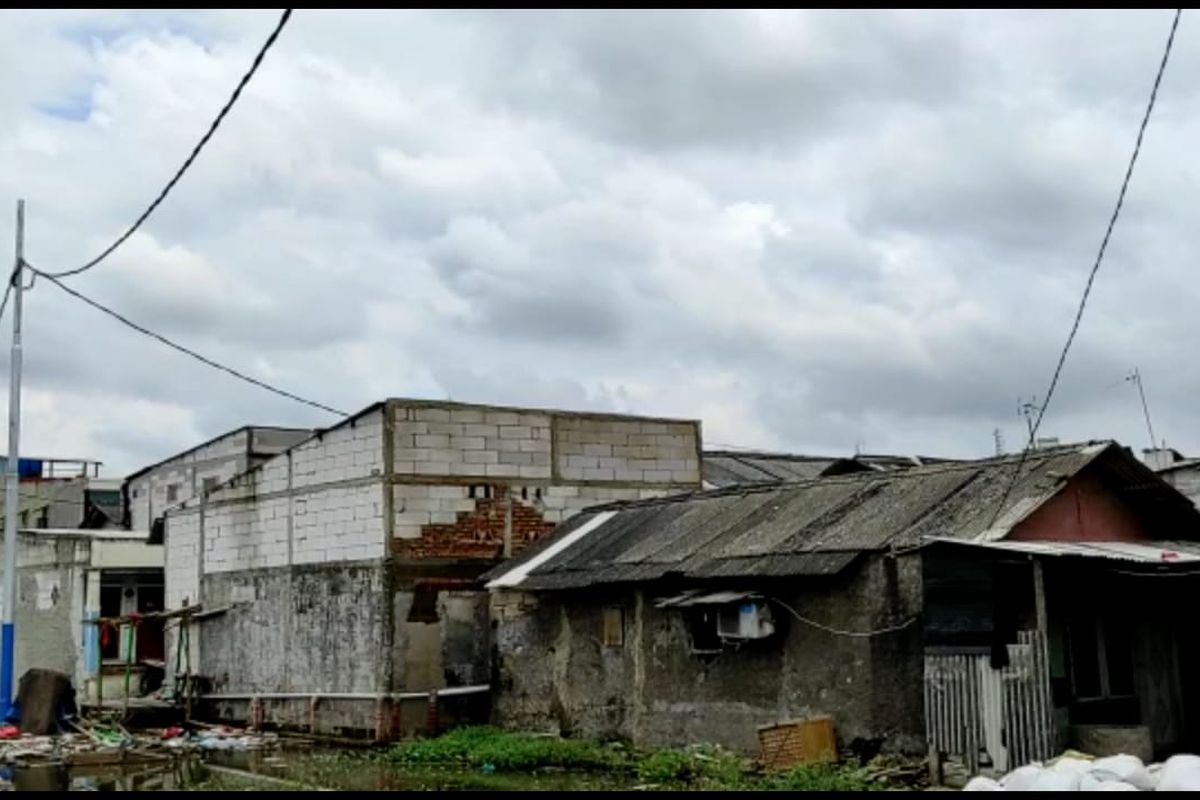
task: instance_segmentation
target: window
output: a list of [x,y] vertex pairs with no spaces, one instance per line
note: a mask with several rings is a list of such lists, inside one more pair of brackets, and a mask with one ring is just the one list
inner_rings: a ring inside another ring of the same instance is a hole
[[172,503],[177,501],[179,492],[180,485],[177,483],[172,483],[167,486],[167,502]]
[[603,609],[602,624],[602,642],[605,647],[622,647],[624,643],[624,609],[619,607],[608,607]]
[[1125,628],[1120,622],[1089,616],[1082,616],[1071,623],[1069,630],[1071,663],[1074,694],[1079,699],[1125,697],[1134,695],[1131,643]]
[[35,527],[41,529],[45,529],[49,527],[49,521],[48,517],[49,513],[49,506],[40,508],[36,522]]

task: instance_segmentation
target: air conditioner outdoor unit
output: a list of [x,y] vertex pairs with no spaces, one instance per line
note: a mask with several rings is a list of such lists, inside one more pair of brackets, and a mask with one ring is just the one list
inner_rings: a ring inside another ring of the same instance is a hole
[[717,632],[722,639],[760,639],[771,635],[775,629],[770,609],[763,601],[747,601],[737,605],[732,605],[720,608],[717,621]]

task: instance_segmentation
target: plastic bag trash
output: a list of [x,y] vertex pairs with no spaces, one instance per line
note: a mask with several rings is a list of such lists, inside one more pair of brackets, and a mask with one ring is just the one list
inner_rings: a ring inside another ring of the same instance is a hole
[[1088,771],[1093,768],[1095,761],[1087,760],[1067,756],[1063,756],[1054,762],[1051,769],[1057,772],[1073,774],[1080,774]]
[[1086,791],[1141,791],[1136,787],[1123,781],[1108,780],[1104,781],[1097,781]]
[[1157,782],[1154,776],[1148,771],[1143,763],[1137,756],[1122,754],[1098,759],[1091,763],[1090,773],[1100,781],[1113,780],[1129,784],[1140,790],[1153,790]]
[[1200,756],[1190,755],[1174,755],[1163,764],[1157,788],[1158,791],[1200,791]]
[[1042,772],[1041,764],[1035,763],[1020,767],[1010,772],[1000,779],[1000,783],[1005,791],[1029,791]]
[[1080,774],[1076,772],[1058,771],[1051,769],[1041,771],[1041,774],[1032,783],[1029,790],[1034,791],[1078,791],[1080,783]]
[[963,789],[963,791],[1005,791],[998,782],[990,778],[979,776],[970,780]]

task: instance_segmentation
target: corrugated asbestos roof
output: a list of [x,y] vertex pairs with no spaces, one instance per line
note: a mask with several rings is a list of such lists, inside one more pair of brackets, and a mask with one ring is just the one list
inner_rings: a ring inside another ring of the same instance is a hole
[[[1000,502],[1017,466],[1018,456],[853,474],[805,481],[729,488],[592,508],[564,523],[550,540],[486,576],[494,580],[518,570],[521,581],[505,580],[503,585],[532,589],[579,588],[597,584],[638,582],[666,578],[732,578],[835,574],[864,552],[918,544],[931,537],[995,542],[1061,489],[1067,479],[1093,463],[1106,483],[1149,516],[1193,535],[1200,531],[1200,512],[1122,447],[1104,442],[1040,450],[1029,455],[1002,508]],[[564,548],[557,544],[585,526],[590,527]],[[599,513],[614,512],[599,524],[592,522]]]
[[746,451],[713,450],[704,452],[702,463],[704,480],[707,485],[717,488],[767,482],[811,480],[819,477],[863,471],[883,471],[937,463],[947,463],[946,459],[932,459],[921,457],[858,454],[847,458]]

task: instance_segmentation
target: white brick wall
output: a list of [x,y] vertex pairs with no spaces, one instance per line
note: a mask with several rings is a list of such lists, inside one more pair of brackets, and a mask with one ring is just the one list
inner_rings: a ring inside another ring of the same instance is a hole
[[[162,464],[130,485],[130,506],[131,524],[134,530],[148,530],[154,519],[162,515],[168,509],[197,495],[202,489],[204,478],[213,477],[222,483],[248,468],[247,451],[249,432],[241,431]],[[172,484],[178,487],[175,502],[168,501],[168,489]]]
[[422,526],[432,524],[454,524],[461,513],[470,513],[475,509],[476,501],[469,497],[469,487],[450,485],[415,485],[401,484],[393,487],[394,534],[398,538],[420,538]]
[[[357,420],[353,426],[348,425],[329,431],[318,439],[313,439],[292,449],[292,486],[296,488],[318,484],[363,478],[383,474],[383,428],[382,409]],[[269,465],[281,459],[275,458]]]
[[185,599],[195,604],[199,595],[197,560],[199,556],[199,533],[200,515],[198,510],[169,515],[167,523],[165,557],[166,607],[179,608]]
[[297,495],[292,499],[293,543],[293,563],[319,563],[382,558],[387,554],[383,518],[383,486],[379,483],[353,487],[335,487]]
[[551,417],[546,414],[467,408],[436,408],[420,406],[396,406],[394,423],[394,470],[395,474],[544,479],[551,478]]
[[698,483],[700,479],[699,448],[696,426],[690,423],[658,422],[559,415],[554,420],[554,443],[557,454],[559,474],[564,481],[582,480],[651,483]]

